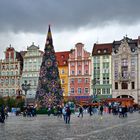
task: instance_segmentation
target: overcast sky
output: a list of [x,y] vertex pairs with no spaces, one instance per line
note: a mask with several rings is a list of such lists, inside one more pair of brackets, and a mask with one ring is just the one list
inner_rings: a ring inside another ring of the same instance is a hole
[[37,45],[39,45],[41,50],[44,50],[44,46],[47,32],[49,23],[51,27],[54,45],[55,51],[68,51],[75,46],[76,43],[81,42],[85,45],[85,49],[90,52],[92,51],[93,45],[95,42],[101,43],[112,42],[115,40],[120,40],[127,34],[128,37],[135,39],[140,35],[140,0],[0,0],[0,58],[3,58],[5,49],[11,44],[17,51],[26,50],[27,46],[30,46],[33,42]]

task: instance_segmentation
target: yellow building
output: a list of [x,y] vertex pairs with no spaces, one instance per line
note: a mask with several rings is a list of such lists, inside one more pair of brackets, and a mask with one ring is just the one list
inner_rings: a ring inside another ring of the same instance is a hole
[[59,73],[61,82],[61,84],[63,91],[63,96],[68,96],[68,63],[69,53],[71,52],[67,51],[63,51],[65,52],[56,52],[56,57],[58,64]]

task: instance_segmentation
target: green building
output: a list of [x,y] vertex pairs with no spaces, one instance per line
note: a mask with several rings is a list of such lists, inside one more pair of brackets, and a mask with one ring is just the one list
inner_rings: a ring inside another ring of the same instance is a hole
[[112,44],[110,43],[106,44],[94,44],[93,50],[92,53],[92,63],[93,67],[92,72],[92,86],[93,94],[92,92],[93,98],[94,100],[98,101],[103,98],[111,98],[112,96],[112,89],[111,68],[111,58],[112,48]]

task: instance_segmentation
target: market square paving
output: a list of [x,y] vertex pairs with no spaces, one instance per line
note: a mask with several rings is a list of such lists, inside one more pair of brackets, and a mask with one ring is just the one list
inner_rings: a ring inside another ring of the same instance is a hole
[[117,116],[110,115],[108,114],[104,114],[102,118],[99,114],[89,116],[89,114],[84,114],[84,118],[77,117],[77,114],[73,114],[71,117],[71,121],[70,124],[65,124],[63,120],[63,118],[58,118],[55,116],[39,115],[36,117],[11,116],[5,121],[5,124],[0,124],[0,140],[139,140],[140,138],[140,114],[137,113],[139,112],[136,112],[132,114],[128,114],[128,118],[120,118]]

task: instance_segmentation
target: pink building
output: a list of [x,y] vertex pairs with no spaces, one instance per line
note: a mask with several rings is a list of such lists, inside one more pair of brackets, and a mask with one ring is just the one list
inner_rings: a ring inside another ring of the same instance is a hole
[[88,96],[90,95],[90,91],[91,69],[91,60],[90,53],[85,50],[84,49],[84,44],[80,43],[78,43],[75,45],[75,49],[71,50],[71,53],[69,55],[69,61],[68,65],[69,71],[69,81],[68,92],[69,90],[68,96]]

